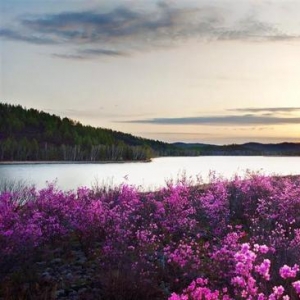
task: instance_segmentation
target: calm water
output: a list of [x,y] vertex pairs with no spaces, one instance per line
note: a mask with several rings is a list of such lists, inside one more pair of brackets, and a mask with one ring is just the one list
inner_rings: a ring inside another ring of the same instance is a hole
[[202,156],[200,157],[175,157],[157,158],[149,163],[79,164],[30,164],[0,165],[0,179],[11,180],[22,180],[29,184],[33,184],[40,188],[45,187],[47,183],[56,181],[58,187],[65,190],[74,189],[80,186],[85,186],[90,187],[97,182],[100,184],[113,185],[118,185],[124,182],[147,189],[154,189],[165,185],[167,181],[171,179],[175,180],[184,174],[194,179],[198,176],[202,177],[206,182],[210,171],[214,171],[226,178],[230,178],[235,174],[243,175],[247,170],[254,171],[258,171],[264,174],[277,174],[281,175],[300,174],[300,157],[274,157],[208,156]]

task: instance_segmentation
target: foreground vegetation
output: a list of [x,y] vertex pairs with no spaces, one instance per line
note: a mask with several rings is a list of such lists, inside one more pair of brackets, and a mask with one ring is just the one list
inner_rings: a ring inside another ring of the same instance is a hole
[[38,191],[33,188],[7,189],[0,194],[0,299],[167,299],[171,300],[222,299],[300,299],[300,274],[299,270],[300,252],[300,177],[269,177],[248,173],[244,178],[236,177],[229,182],[212,175],[210,183],[206,185],[191,183],[184,179],[176,184],[169,183],[167,187],[155,192],[142,192],[126,185],[113,189],[98,188],[94,189],[81,188],[74,192],[61,192],[53,186]]

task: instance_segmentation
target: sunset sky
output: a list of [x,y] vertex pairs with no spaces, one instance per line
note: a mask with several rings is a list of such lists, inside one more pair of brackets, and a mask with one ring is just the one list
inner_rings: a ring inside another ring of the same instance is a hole
[[264,142],[300,141],[300,0],[173,0],[168,1],[126,0],[121,1],[71,0],[0,0],[0,102],[19,104],[27,108],[34,108],[58,115],[68,117],[89,125],[114,129],[140,136],[170,142],[178,141],[223,144],[253,141]]

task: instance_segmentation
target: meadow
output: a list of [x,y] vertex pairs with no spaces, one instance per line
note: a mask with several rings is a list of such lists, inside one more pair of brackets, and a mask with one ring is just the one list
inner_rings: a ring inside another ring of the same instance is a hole
[[0,201],[0,299],[166,299],[170,300],[227,299],[299,299],[300,291],[300,178],[296,176],[279,177],[250,173],[227,180],[217,177],[212,172],[209,183],[192,182],[185,177],[154,192],[142,192],[131,186],[123,184],[115,188],[96,187],[92,188],[80,188],[75,191],[62,191],[51,185],[44,189],[22,186],[15,187],[11,186],[2,187]]

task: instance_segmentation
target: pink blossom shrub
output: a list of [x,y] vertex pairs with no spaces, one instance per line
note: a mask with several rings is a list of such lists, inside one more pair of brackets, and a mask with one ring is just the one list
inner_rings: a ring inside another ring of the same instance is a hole
[[35,260],[36,251],[62,244],[79,243],[89,259],[96,259],[104,288],[109,274],[126,274],[132,281],[159,292],[162,299],[298,299],[300,292],[300,276],[299,272],[300,248],[300,179],[296,177],[271,177],[254,174],[247,174],[242,178],[236,176],[231,182],[212,176],[211,183],[206,185],[188,184],[184,181],[173,184],[154,192],[141,192],[131,186],[123,185],[116,189],[95,191],[87,188],[81,188],[76,191],[63,192],[58,190],[52,185],[43,190],[27,189],[26,200],[22,201],[24,192],[0,192],[0,268],[2,277],[8,276],[13,268],[27,259]]

